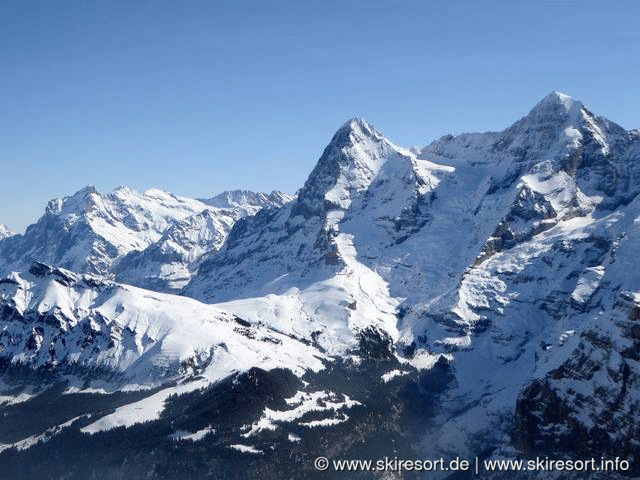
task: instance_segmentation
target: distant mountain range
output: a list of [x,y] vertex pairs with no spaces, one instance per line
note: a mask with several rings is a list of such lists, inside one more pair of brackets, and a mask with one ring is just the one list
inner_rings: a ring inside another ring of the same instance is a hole
[[[318,472],[314,458],[452,458],[482,459],[619,457],[629,462],[629,470],[607,473],[609,479],[640,475],[640,273],[640,131],[623,129],[566,95],[554,91],[505,131],[442,137],[422,150],[398,147],[363,119],[350,119],[335,134],[297,196],[236,191],[197,201],[154,190],[140,193],[126,187],[104,195],[91,187],[49,203],[44,216],[19,236],[0,228],[0,438],[0,466],[17,472],[11,478],[425,478],[419,472]],[[549,478],[549,472],[482,473],[479,478]],[[602,478],[602,472],[567,472],[562,478]],[[449,472],[430,472],[430,478],[452,478]]]
[[128,283],[162,290],[175,291],[187,283],[204,255],[213,253],[220,248],[234,223],[245,215],[252,215],[264,207],[279,207],[293,198],[279,191],[265,194],[239,190],[221,194],[208,200],[197,200],[179,197],[159,190],[150,190],[142,194],[128,187],[119,188],[110,194],[101,194],[92,187],[87,187],[71,196],[50,201],[42,218],[35,224],[28,227],[24,235],[14,235],[0,245],[0,271],[25,270],[34,259],[81,273],[89,273],[117,278]]

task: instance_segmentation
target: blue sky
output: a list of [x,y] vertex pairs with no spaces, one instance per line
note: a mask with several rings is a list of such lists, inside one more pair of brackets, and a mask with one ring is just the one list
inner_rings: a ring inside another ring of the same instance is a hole
[[49,198],[68,195],[90,183],[104,193],[124,184],[142,191],[153,187],[192,197],[211,196],[225,189],[282,190],[292,193],[301,186],[336,129],[351,116],[365,117],[394,142],[404,146],[425,145],[444,134],[471,131],[502,130],[520,117],[551,90],[560,90],[582,100],[595,112],[632,129],[640,126],[640,1],[479,2],[398,2],[153,1],[39,2],[0,0],[0,222],[20,232],[41,215]]

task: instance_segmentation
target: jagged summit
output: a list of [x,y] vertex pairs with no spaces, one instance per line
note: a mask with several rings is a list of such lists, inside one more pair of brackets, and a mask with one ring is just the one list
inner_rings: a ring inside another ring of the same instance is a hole
[[48,214],[56,215],[73,212],[75,213],[86,212],[91,204],[91,197],[98,194],[98,193],[94,185],[88,185],[79,190],[72,195],[60,198],[55,198],[49,201],[46,208],[45,213]]
[[353,132],[361,132],[369,136],[380,135],[376,128],[369,122],[365,119],[361,117],[355,116],[346,121],[337,131],[345,130]]
[[353,117],[343,124],[335,133],[327,148],[334,146],[335,147],[340,148],[364,142],[367,139],[372,139],[380,141],[386,140],[384,137],[374,126],[364,119],[360,117]]
[[108,274],[115,260],[133,250],[142,250],[160,239],[164,231],[176,222],[203,211],[207,206],[197,200],[179,197],[157,190],[141,193],[123,186],[108,194],[99,193],[94,186],[89,185],[69,196],[52,200],[48,203],[45,213],[36,223],[29,226],[24,235],[13,241],[4,242],[0,249],[0,257],[4,261],[0,265],[0,271],[22,270],[33,261],[40,261],[82,273]]
[[166,291],[172,289],[172,285],[188,281],[204,255],[220,248],[233,224],[242,217],[256,214],[262,207],[279,207],[292,200],[291,196],[275,191],[270,194],[242,191],[226,192],[214,198],[218,203],[182,197],[154,188],[142,193],[130,187],[122,186],[109,193],[100,193],[92,184],[68,196],[51,200],[46,207],[45,213],[36,223],[29,226],[24,235],[12,237],[0,230],[0,250],[0,273],[23,270],[33,261],[41,261],[78,272],[105,275],[116,275],[125,282]]
[[118,281],[161,291],[178,291],[189,282],[206,255],[212,254],[220,249],[235,222],[244,217],[253,215],[263,208],[277,208],[292,200],[290,196],[277,191],[268,194],[237,190],[232,192],[225,192],[208,201],[203,199],[203,204],[211,205],[198,214],[189,216],[176,222],[165,231],[160,239],[141,251],[133,251],[126,255],[114,269]]
[[354,193],[361,191],[369,185],[387,159],[398,152],[397,148],[369,123],[362,118],[354,117],[341,126],[332,138],[301,190],[294,212],[307,215],[319,212],[326,208],[345,208],[350,202]]
[[555,90],[546,96],[532,108],[528,114],[519,122],[515,125],[522,123],[540,125],[545,126],[553,124],[561,125],[566,123],[573,124],[578,124],[584,116],[584,104],[580,101],[575,99],[570,96]]
[[638,170],[635,150],[636,140],[633,133],[610,121],[591,112],[582,102],[562,93],[555,91],[545,97],[532,108],[529,113],[501,132],[474,133],[443,137],[418,153],[420,157],[439,163],[463,167],[469,162],[500,165],[503,170],[494,172],[493,184],[497,175],[503,178],[502,185],[510,185],[520,177],[524,171],[537,165],[551,172],[563,172],[576,180],[580,192],[595,197],[604,194],[603,201],[597,200],[600,205],[608,208],[617,203],[629,201],[637,193],[636,181]]
[[558,108],[556,107],[564,108],[567,113],[574,108],[581,108],[583,105],[583,103],[564,93],[557,91],[553,91],[542,99],[534,108],[533,110],[541,108],[546,108],[551,107]]

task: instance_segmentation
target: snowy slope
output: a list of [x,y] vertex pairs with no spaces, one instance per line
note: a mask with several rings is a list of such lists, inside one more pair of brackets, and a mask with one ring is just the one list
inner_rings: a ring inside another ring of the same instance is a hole
[[161,238],[144,249],[131,252],[120,260],[113,269],[118,281],[162,292],[177,292],[187,284],[205,257],[220,250],[234,223],[243,217],[254,215],[263,208],[278,208],[293,199],[288,195],[275,191],[269,195],[239,190],[230,192],[225,192],[209,200],[202,201],[209,206],[199,214],[190,216],[176,222],[165,230]]
[[[431,247],[444,240],[445,245],[435,251],[425,269],[434,288],[409,283],[417,294],[400,290],[396,293],[406,297],[400,329],[403,344],[436,352],[454,352],[453,365],[459,385],[447,393],[437,445],[443,454],[471,452],[478,437],[498,441],[510,429],[514,406],[526,384],[548,376],[559,377],[555,368],[583,353],[592,324],[616,315],[612,310],[620,291],[637,291],[638,278],[629,267],[637,264],[637,256],[625,247],[637,233],[639,163],[637,136],[604,119],[595,117],[581,103],[555,92],[535,107],[529,115],[498,135],[445,138],[425,149],[420,157],[455,165],[457,174],[472,171],[464,185],[468,206],[460,205],[461,190],[451,196],[444,181],[436,192],[439,196],[432,206],[433,219],[415,240]],[[598,382],[582,376],[581,396],[577,399],[566,396],[561,402],[584,406],[567,423],[575,421],[573,430],[566,428],[566,438],[592,426],[601,413],[581,399],[608,397],[599,392]],[[591,361],[597,364],[630,346],[622,339],[615,348],[593,349]],[[606,432],[632,431],[639,423],[632,415]],[[614,371],[607,380],[609,388],[627,391],[622,376]],[[575,384],[554,382],[558,391],[575,391]],[[623,393],[617,397],[632,405],[638,400],[633,393]],[[618,369],[634,371],[634,362],[619,360]],[[447,226],[457,236],[453,239],[439,224]],[[617,272],[615,281],[609,279],[612,270]],[[580,423],[582,417],[591,417],[591,421]],[[453,417],[448,412],[464,412]],[[590,453],[601,451],[594,445]],[[433,450],[433,438],[427,447]],[[446,215],[439,216],[438,206]]]
[[232,190],[223,192],[209,199],[199,199],[204,203],[215,208],[228,209],[241,209],[246,211],[250,214],[254,214],[262,208],[267,207],[271,208],[282,206],[295,198],[280,191],[273,191],[269,194],[244,190]]
[[244,190],[235,190],[230,192],[224,192],[208,200],[201,201],[209,207],[199,213],[178,221],[165,230],[161,238],[144,249],[131,252],[120,260],[113,270],[118,281],[162,292],[178,292],[188,283],[206,256],[216,252],[221,248],[235,222],[244,217],[254,215],[263,208],[277,208],[289,202],[294,198],[281,192],[275,191],[268,195]]
[[222,212],[207,208],[198,214],[179,221],[168,228],[159,240],[153,243],[143,250],[136,250],[123,257],[113,269],[118,281],[160,291],[177,291],[188,282],[193,272],[197,270],[199,262],[206,253],[217,251],[223,244],[227,234],[236,220],[232,212]]
[[35,262],[28,272],[12,274],[0,282],[0,299],[3,315],[0,330],[0,356],[4,362],[36,368],[52,368],[81,377],[101,388],[108,379],[115,389],[130,384],[153,386],[196,373],[210,382],[257,365],[268,368],[285,367],[301,373],[306,368],[320,368],[319,353],[314,349],[263,327],[253,326],[231,314],[187,298],[152,292],[103,280],[97,277],[77,274]]

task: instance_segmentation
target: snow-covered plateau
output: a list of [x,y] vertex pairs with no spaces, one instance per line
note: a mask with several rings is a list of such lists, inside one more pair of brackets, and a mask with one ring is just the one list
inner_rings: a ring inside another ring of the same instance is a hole
[[[296,196],[233,191],[208,199],[187,199],[157,190],[140,193],[125,187],[105,195],[90,187],[48,204],[45,215],[20,236],[0,227],[0,465],[17,473],[11,478],[335,478],[314,468],[314,458],[479,458],[483,459],[623,457],[630,470],[617,472],[563,472],[562,478],[629,478],[640,474],[640,131],[623,129],[566,95],[554,91],[503,132],[448,135],[421,149],[396,146],[362,118],[351,119],[338,130]],[[338,478],[426,478],[417,472],[362,472],[342,472]],[[549,478],[549,471],[500,473],[480,472],[477,478]],[[451,478],[447,472],[430,472],[430,478]]]

